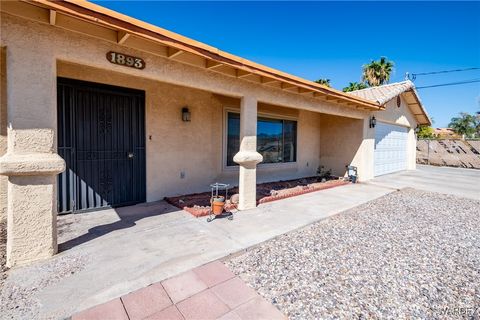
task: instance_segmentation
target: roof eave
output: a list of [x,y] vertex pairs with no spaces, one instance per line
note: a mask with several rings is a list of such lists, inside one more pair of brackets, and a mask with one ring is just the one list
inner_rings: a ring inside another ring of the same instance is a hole
[[262,77],[274,79],[283,83],[289,84],[298,88],[297,92],[304,91],[312,91],[313,96],[326,97],[328,101],[367,110],[382,110],[383,106],[375,102],[346,94],[341,91],[318,84],[311,81],[270,68],[222,51],[216,48],[188,38],[172,32],[86,1],[67,0],[63,1],[41,0],[22,0],[22,2],[39,5],[48,9],[79,18],[91,23],[103,25],[123,33],[128,33],[154,41],[166,46],[198,55],[208,60],[215,61],[233,68]]
[[423,114],[422,116],[424,117],[426,121],[417,121],[419,125],[425,125],[430,126],[433,124],[432,123],[431,119],[423,105],[416,90],[415,86],[414,85],[411,89],[406,91],[406,93],[411,93],[416,101]]

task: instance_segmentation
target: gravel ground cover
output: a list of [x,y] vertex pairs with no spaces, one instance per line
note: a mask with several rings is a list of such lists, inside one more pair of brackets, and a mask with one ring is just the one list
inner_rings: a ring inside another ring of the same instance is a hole
[[7,277],[6,272],[7,271],[6,262],[6,220],[4,221],[0,221],[0,290],[3,286],[4,281]]
[[62,279],[71,276],[85,268],[88,260],[87,256],[78,255],[76,256],[70,256],[56,257],[45,263],[37,263],[21,268],[24,270],[13,269],[9,272],[15,272],[7,277],[0,288],[0,319],[59,319],[56,315],[44,317],[39,315],[41,305],[37,295],[45,288],[56,283]]
[[276,238],[227,261],[227,265],[245,281],[292,319],[368,319],[457,318],[480,319],[480,202],[448,195],[424,192],[411,189],[403,189],[302,229]]

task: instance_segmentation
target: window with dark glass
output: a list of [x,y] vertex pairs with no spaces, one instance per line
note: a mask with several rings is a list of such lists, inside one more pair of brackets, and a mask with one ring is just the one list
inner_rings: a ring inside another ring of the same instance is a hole
[[[257,121],[257,150],[263,157],[263,163],[275,163],[296,162],[296,145],[297,125],[296,121],[259,117]],[[234,155],[238,152],[240,145],[240,115],[237,113],[229,113],[227,121],[227,166],[232,166],[237,165],[233,160]]]

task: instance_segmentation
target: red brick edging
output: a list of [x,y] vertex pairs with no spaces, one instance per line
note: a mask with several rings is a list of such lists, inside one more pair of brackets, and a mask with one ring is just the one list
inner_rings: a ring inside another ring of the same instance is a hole
[[[274,196],[267,196],[262,198],[257,201],[257,204],[262,204],[270,202],[288,198],[293,197],[300,195],[327,189],[333,188],[339,186],[345,185],[351,183],[348,181],[339,180],[333,182],[331,181],[321,186],[313,187],[308,187],[302,190],[292,192],[285,194]],[[183,211],[184,210],[188,212],[194,216],[198,218],[199,217],[206,216],[210,214],[210,208],[183,207]],[[235,205],[226,206],[226,211],[230,210],[235,209]]]
[[300,191],[292,192],[287,194],[275,196],[269,196],[262,198],[258,201],[258,204],[261,204],[292,197],[300,195],[318,191],[333,188],[338,186],[345,185],[350,183],[349,181],[345,181],[339,180],[339,182],[327,184],[323,185],[325,186],[317,187],[312,187],[304,189]]

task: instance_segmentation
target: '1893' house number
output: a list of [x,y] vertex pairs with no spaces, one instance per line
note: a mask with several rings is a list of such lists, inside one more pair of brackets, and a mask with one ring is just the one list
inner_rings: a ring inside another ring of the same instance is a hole
[[107,60],[112,63],[116,64],[130,67],[138,69],[144,69],[145,67],[145,62],[144,60],[140,58],[127,55],[111,51],[107,53]]

